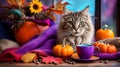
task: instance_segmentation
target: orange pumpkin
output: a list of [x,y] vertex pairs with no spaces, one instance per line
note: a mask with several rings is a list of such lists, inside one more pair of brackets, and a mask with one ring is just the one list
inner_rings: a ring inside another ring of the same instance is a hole
[[111,44],[106,44],[97,42],[93,45],[99,47],[100,48],[100,52],[103,53],[113,53],[117,52],[117,50],[115,46]]
[[37,25],[38,24],[36,24],[33,22],[28,21],[24,22],[24,23],[15,33],[15,37],[18,42],[22,45],[30,40],[35,36],[41,33],[40,32],[40,31]]
[[69,45],[64,45],[63,47],[63,44],[57,44],[57,45],[53,47],[53,51],[54,55],[62,57],[67,57],[72,56],[73,52],[74,52],[72,47]]
[[109,27],[106,25],[104,25],[104,29],[100,29],[96,31],[95,38],[97,40],[101,40],[107,38],[114,38],[114,34],[112,30],[107,28]]

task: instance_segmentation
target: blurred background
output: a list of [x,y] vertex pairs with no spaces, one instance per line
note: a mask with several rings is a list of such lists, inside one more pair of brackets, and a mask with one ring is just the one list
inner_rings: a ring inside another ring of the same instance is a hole
[[[63,2],[67,2],[71,4],[72,5],[67,5],[66,8],[70,10],[75,12],[83,10],[85,7],[89,5],[90,9],[89,11],[92,18],[93,24],[95,25],[95,29],[97,30],[103,27],[104,23],[105,24],[109,25],[109,28],[113,30],[115,34],[115,36],[120,36],[120,30],[119,32],[120,27],[119,24],[120,26],[119,19],[120,15],[119,14],[119,9],[118,7],[120,6],[120,2],[119,2],[120,0],[63,0]],[[54,4],[60,0],[39,0],[42,1],[43,4],[47,6],[52,6],[50,5]],[[8,5],[6,0],[0,0],[0,6],[7,5]],[[5,9],[1,9],[0,7],[0,21],[2,18],[1,16],[3,16],[5,12]],[[56,23],[60,24],[59,23],[61,15],[56,15],[57,18]],[[32,1],[30,0],[25,0],[28,1]]]

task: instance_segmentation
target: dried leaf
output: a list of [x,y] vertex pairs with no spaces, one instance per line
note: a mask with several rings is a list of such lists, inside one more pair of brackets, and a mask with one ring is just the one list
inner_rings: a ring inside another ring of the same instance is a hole
[[51,63],[55,63],[58,64],[62,63],[63,60],[60,58],[58,57],[48,56],[46,57],[42,57],[42,62],[47,64]]
[[63,12],[64,7],[68,4],[68,2],[62,3],[64,4],[60,3],[63,1],[61,0],[59,1],[55,4],[50,7],[49,9],[50,11],[55,13],[58,14],[62,14]]
[[25,1],[26,0],[7,0],[8,4],[15,7],[19,7],[17,6],[21,7]]
[[26,63],[27,63],[31,62],[37,58],[37,57],[36,53],[28,53],[24,54],[21,58],[22,61]]

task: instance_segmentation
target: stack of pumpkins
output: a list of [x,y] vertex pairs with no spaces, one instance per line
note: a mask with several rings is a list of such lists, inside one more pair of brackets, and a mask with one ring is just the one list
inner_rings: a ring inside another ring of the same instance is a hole
[[117,52],[117,48],[112,44],[108,44],[97,42],[95,42],[94,45],[95,46],[99,48],[100,49],[100,53],[116,53]]
[[94,45],[95,46],[99,47],[100,48],[100,52],[103,53],[116,53],[117,51],[116,46],[115,48],[114,44],[110,44],[100,43],[99,40],[110,38],[114,38],[114,34],[112,30],[110,29],[108,29],[108,25],[105,24],[103,29],[100,29],[96,31],[95,37],[96,41],[97,41],[99,42],[95,42]]

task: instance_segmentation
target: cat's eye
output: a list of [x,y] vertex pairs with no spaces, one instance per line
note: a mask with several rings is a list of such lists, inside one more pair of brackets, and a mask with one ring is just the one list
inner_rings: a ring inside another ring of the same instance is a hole
[[84,27],[85,26],[85,22],[83,21],[81,21],[80,24],[81,27]]
[[68,21],[69,24],[73,24],[73,21]]
[[84,22],[85,21],[80,21],[81,26]]
[[72,26],[73,24],[71,20],[70,22],[68,22],[64,25],[64,29],[66,29]]
[[68,25],[66,25],[62,28],[67,29],[68,27]]
[[82,24],[84,24],[84,21],[79,22]]
[[66,23],[63,28],[65,29],[69,28],[70,24],[68,23]]

